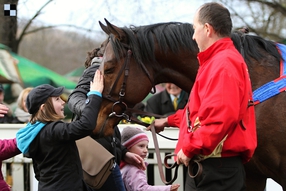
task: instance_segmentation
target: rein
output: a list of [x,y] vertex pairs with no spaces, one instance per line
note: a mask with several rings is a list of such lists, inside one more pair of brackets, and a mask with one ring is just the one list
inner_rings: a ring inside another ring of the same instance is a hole
[[[162,161],[159,149],[158,141],[157,138],[154,125],[154,121],[152,124],[150,124],[153,140],[156,154],[160,176],[161,179],[164,184],[169,185],[173,183],[177,178],[179,165],[177,162],[175,162],[170,166],[168,163],[168,159],[172,157],[172,156],[176,156],[176,154],[169,154],[165,156],[164,160],[164,164],[165,168],[170,169],[175,169],[174,176],[170,181],[167,181],[164,176],[164,173]],[[192,160],[189,162],[188,169],[188,173],[191,178],[194,178],[201,175],[203,170],[203,166],[201,165],[200,160]]]

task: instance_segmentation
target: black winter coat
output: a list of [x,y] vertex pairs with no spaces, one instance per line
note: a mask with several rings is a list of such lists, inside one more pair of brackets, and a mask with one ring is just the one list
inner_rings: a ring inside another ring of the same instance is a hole
[[[99,65],[93,65],[84,70],[84,71],[76,87],[70,95],[68,99],[68,106],[69,108],[75,115],[74,119],[77,119],[79,115],[80,116],[82,111],[85,106],[85,101],[90,88],[90,81],[92,81],[96,70],[99,68]],[[98,142],[111,153],[115,155],[117,164],[119,165],[121,160],[123,159],[127,151],[127,150],[121,143],[121,135],[119,130],[117,126],[115,127],[114,128],[114,136],[107,137],[96,139],[94,139]],[[116,146],[115,151],[113,147],[112,148],[112,143],[113,137],[115,138]]]
[[98,114],[102,98],[96,95],[91,95],[88,97],[89,101],[84,110],[80,119],[70,123],[66,123],[62,121],[58,121],[47,123],[41,130],[30,144],[28,154],[25,154],[26,157],[32,158],[35,175],[36,178],[39,182],[38,187],[38,191],[79,191],[83,191],[87,190],[87,187],[83,180],[82,168],[78,151],[75,141],[91,134],[93,129],[96,124],[97,114]]

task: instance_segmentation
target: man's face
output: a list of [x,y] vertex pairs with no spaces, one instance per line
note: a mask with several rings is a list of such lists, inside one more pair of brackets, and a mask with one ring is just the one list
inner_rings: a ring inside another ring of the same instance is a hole
[[199,14],[198,14],[199,12],[197,11],[194,18],[193,23],[194,32],[193,36],[193,40],[195,40],[199,48],[200,52],[204,51],[206,48],[206,42],[207,34],[205,29],[205,25],[199,22]]
[[171,83],[167,83],[166,82],[165,87],[168,93],[172,95],[177,96],[181,93],[182,89],[175,85],[176,84]]

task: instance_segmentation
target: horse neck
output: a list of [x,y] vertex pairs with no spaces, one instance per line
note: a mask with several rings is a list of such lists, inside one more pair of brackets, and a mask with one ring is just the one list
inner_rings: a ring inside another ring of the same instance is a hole
[[153,65],[154,75],[154,80],[156,84],[168,82],[174,83],[187,92],[190,92],[191,89],[195,80],[198,68],[198,62],[196,57],[196,53],[194,54],[190,54],[190,52],[184,51],[183,51],[179,54],[175,54],[169,53],[164,56],[162,55],[158,55],[158,60],[157,58],[158,63],[154,63]]

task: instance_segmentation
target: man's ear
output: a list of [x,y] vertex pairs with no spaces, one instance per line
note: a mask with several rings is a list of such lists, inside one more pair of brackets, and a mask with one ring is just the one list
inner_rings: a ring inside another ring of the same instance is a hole
[[205,23],[204,26],[205,29],[208,37],[214,34],[214,30],[213,26],[208,23]]

